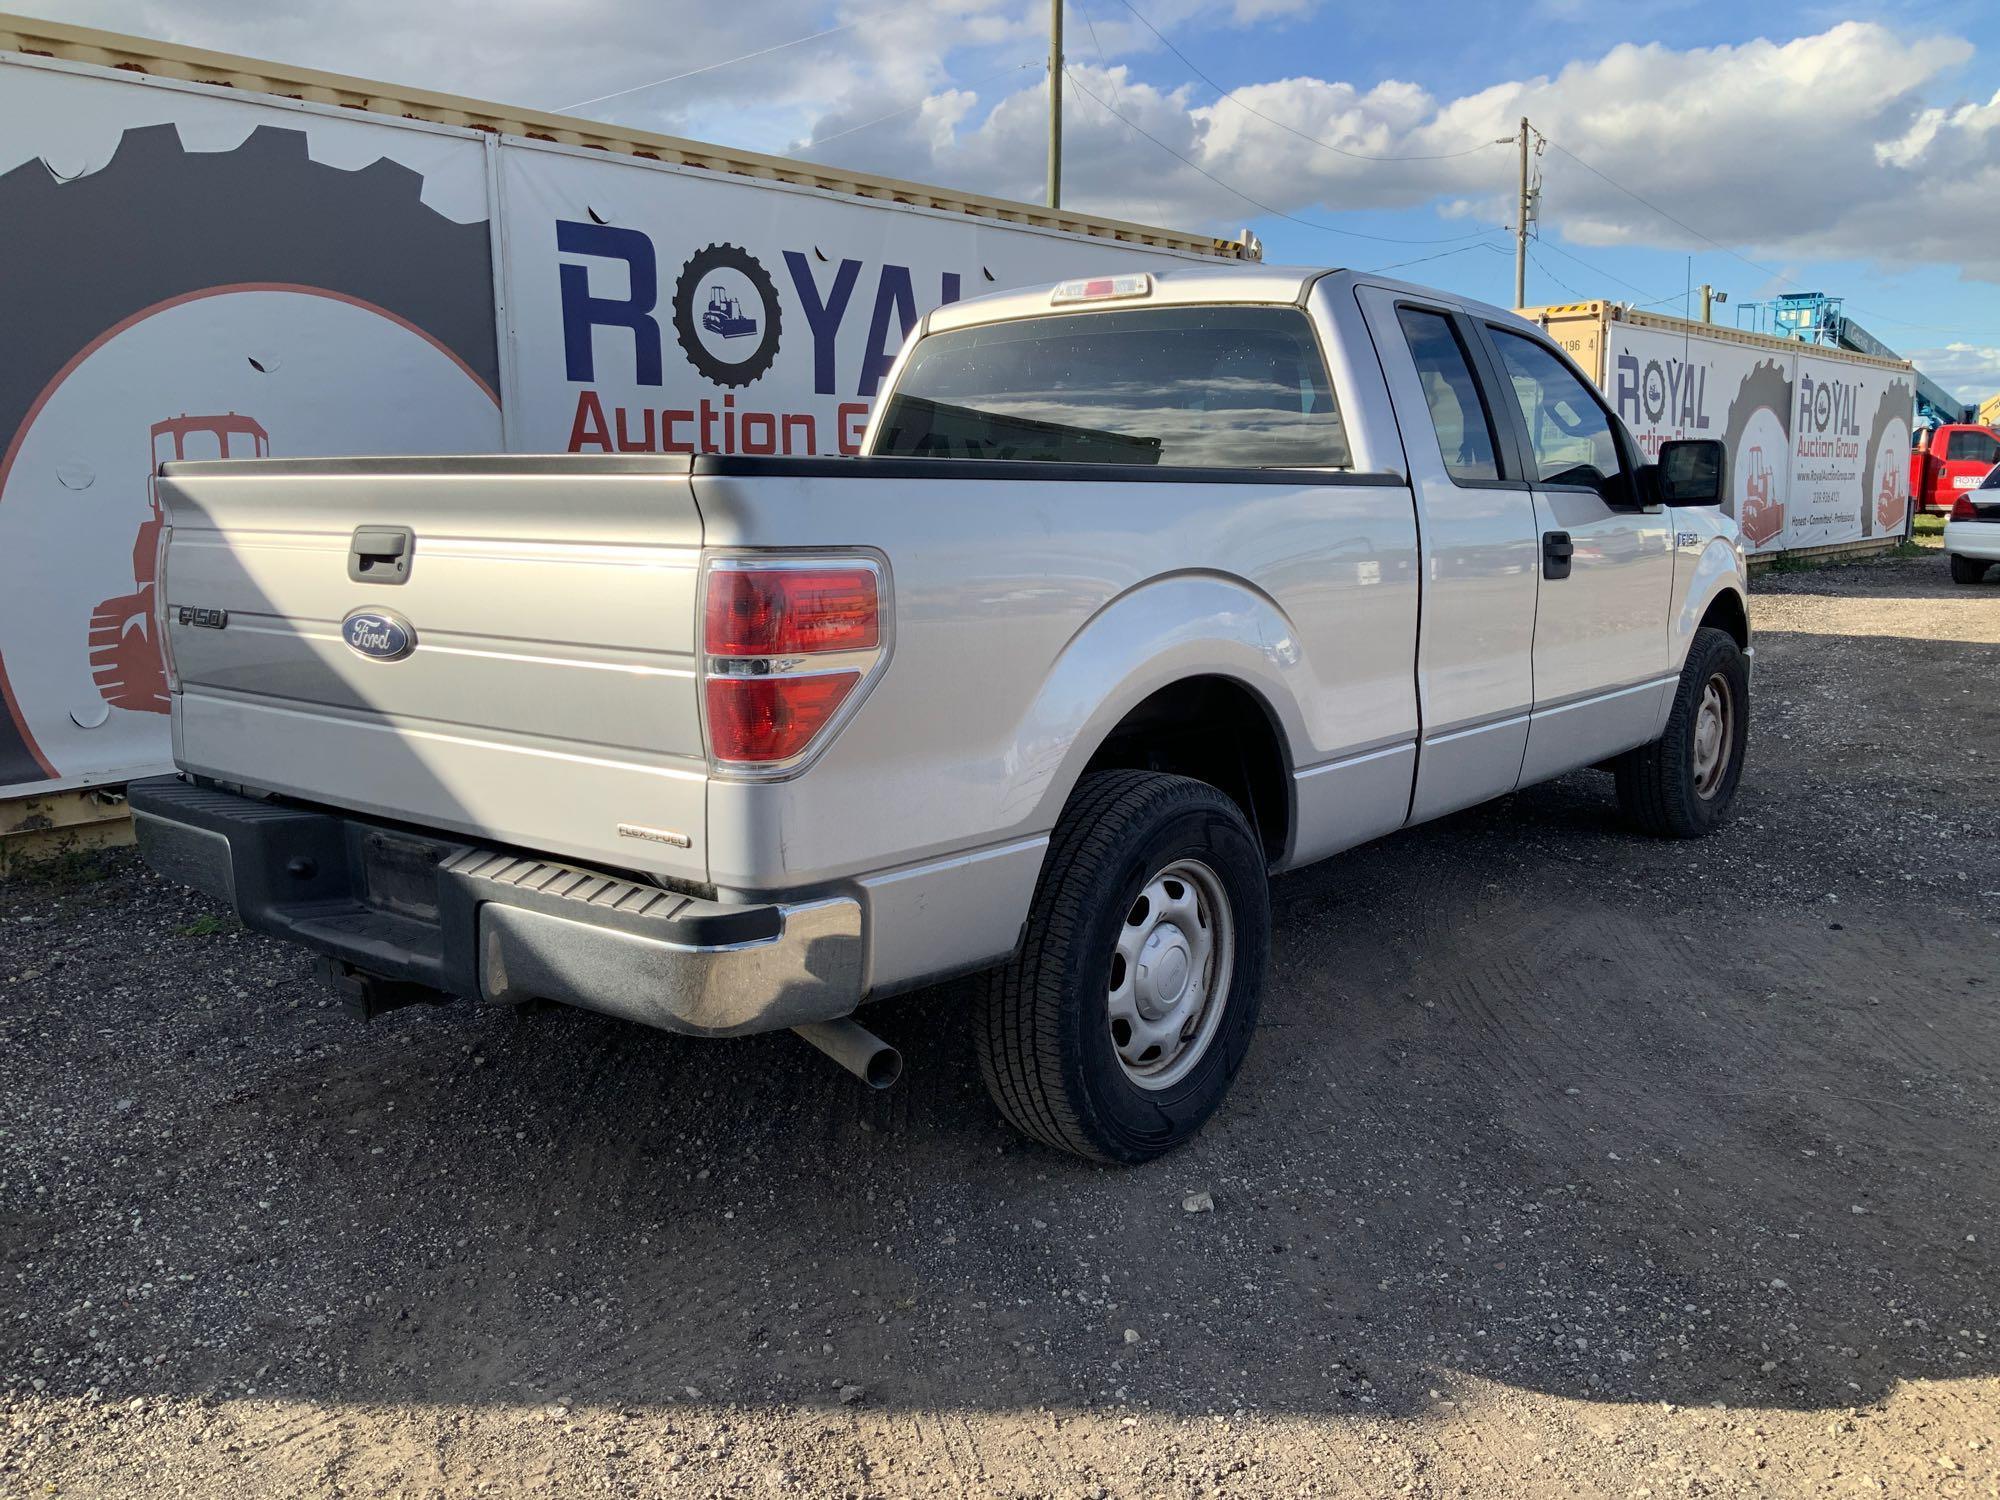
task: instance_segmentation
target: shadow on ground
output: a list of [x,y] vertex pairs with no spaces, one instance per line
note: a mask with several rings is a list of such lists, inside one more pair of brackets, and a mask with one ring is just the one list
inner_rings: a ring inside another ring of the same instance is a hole
[[[117,858],[102,881],[0,888],[8,1003],[0,1020],[0,1246],[8,1288],[0,1380],[61,1395],[244,1394],[360,1402],[833,1403],[852,1384],[875,1406],[991,1408],[1127,1404],[1165,1411],[1415,1412],[1462,1375],[1602,1400],[1848,1408],[1910,1378],[1992,1374],[1996,1367],[1995,942],[2000,791],[1971,775],[1944,809],[1866,693],[1830,722],[1813,638],[1766,640],[1754,767],[1735,823],[1701,846],[1637,842],[1616,825],[1607,778],[1584,773],[1280,881],[1276,962],[1263,1031],[1226,1110],[1190,1150],[1139,1171],[1098,1170],[1020,1143],[995,1121],[973,1067],[960,987],[896,1000],[873,1014],[909,1060],[903,1086],[872,1098],[790,1036],[701,1045],[570,1011],[517,1017],[463,1004],[359,1025],[328,1004],[292,951],[203,919],[212,909]],[[1954,653],[1885,639],[1848,644],[1894,714],[1920,660],[1956,672]]]

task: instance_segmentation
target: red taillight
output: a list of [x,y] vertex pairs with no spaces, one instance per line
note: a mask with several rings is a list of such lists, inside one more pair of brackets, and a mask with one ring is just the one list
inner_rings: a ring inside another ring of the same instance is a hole
[[744,657],[785,656],[820,652],[875,649],[880,639],[876,574],[869,568],[778,568],[726,567],[710,574],[705,626],[707,652],[713,656]]
[[708,571],[704,615],[704,696],[709,756],[718,769],[765,775],[788,774],[818,738],[829,731],[845,707],[882,661],[885,633],[880,573],[876,565],[839,559],[779,563],[735,557],[714,560]]
[[765,764],[787,761],[802,753],[833,716],[860,679],[860,672],[851,671],[809,675],[735,677],[710,677],[705,687],[711,753],[719,761]]
[[1950,512],[1949,519],[1956,520],[1970,520],[1976,518],[1976,510],[1973,502],[1968,496],[1961,494],[1955,499]]

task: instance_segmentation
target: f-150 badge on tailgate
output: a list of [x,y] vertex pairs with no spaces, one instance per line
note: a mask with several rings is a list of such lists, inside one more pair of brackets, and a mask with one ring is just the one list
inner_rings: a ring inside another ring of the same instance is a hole
[[359,654],[378,661],[392,662],[406,658],[416,647],[416,634],[408,622],[392,612],[373,609],[358,609],[346,615],[342,623],[342,636],[348,646]]

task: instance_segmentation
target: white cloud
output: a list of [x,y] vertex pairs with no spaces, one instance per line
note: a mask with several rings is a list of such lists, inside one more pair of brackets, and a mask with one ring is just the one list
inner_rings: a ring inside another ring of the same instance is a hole
[[2000,346],[1984,346],[1963,342],[1953,342],[1942,347],[1911,351],[1908,357],[1925,373],[1949,389],[1963,401],[1981,401],[2000,390]]
[[[1444,98],[1418,82],[1329,79],[1302,70],[1237,89],[1237,104],[1192,81],[1169,87],[1134,76],[1134,58],[1168,80],[1185,78],[1183,66],[1120,5],[1072,12],[1065,134],[1067,204],[1129,218],[1230,230],[1270,209],[1324,222],[1348,210],[1437,206],[1440,236],[1506,222],[1512,214],[1513,151],[1494,143],[1525,113],[1549,138],[1702,233],[1678,227],[1552,146],[1543,158],[1543,231],[1577,244],[1707,249],[1707,234],[1767,264],[1836,258],[1956,264],[1970,277],[1999,282],[2000,96],[1940,103],[1974,52],[1967,40],[1848,21],[1809,36],[1706,48],[1622,44],[1541,75]],[[708,0],[430,0],[325,0],[313,6],[244,6],[241,0],[68,0],[68,19],[522,104],[556,107],[851,22],[844,30],[582,111],[595,117],[763,149],[792,149],[853,166],[1033,200],[1042,193],[1047,0],[758,0],[754,13]],[[1287,56],[1288,21],[1319,0],[1148,0],[1146,14],[1170,36],[1190,24],[1259,26],[1269,55]],[[1323,258],[1361,264],[1424,251],[1326,236]],[[1949,165],[1951,190],[1936,191],[1933,174]]]
[[[241,0],[71,0],[62,19],[198,46],[526,106],[550,108],[712,62],[835,24],[821,0],[758,0],[758,25],[747,29],[732,6],[643,4],[635,0],[570,0],[553,5],[530,0],[335,0],[313,5],[244,5]],[[691,121],[701,101],[733,97],[755,82],[780,99],[809,88],[821,103],[852,82],[851,54],[837,37],[774,54],[754,71],[723,69],[642,97],[629,119],[639,124],[641,112]]]
[[1230,10],[1231,17],[1238,25],[1246,25],[1281,17],[1287,17],[1305,13],[1314,7],[1315,0],[1233,0]]
[[[1451,229],[1511,219],[1513,153],[1495,144],[1524,113],[1555,143],[1543,157],[1543,228],[1584,246],[1624,244],[1707,250],[1709,236],[1761,260],[1855,258],[1893,266],[1919,260],[1961,265],[1969,276],[2000,281],[2000,244],[1991,207],[2000,189],[2000,100],[1938,109],[1930,99],[1974,54],[1958,36],[1906,36],[1874,23],[1844,22],[1814,36],[1709,48],[1620,45],[1551,74],[1439,99],[1417,84],[1293,76],[1237,89],[1235,103],[1192,85],[1170,90],[1136,80],[1125,67],[1070,62],[1076,81],[1065,116],[1067,203],[1117,215],[1227,228],[1259,215],[1258,204],[1319,221],[1340,210],[1405,208],[1434,201]],[[1045,89],[1039,84],[979,101],[949,138],[891,122],[838,143],[826,154],[855,165],[1025,197],[1038,193]],[[1370,260],[1360,242],[1327,237],[1328,259]],[[1939,194],[1928,174],[1940,162],[1952,163],[1953,190]],[[1608,176],[1699,232],[1689,232],[1617,188]],[[1314,141],[1366,156],[1440,157],[1436,160],[1361,161]],[[1135,134],[1135,126],[1190,161],[1187,166]]]
[[[759,149],[782,149],[798,139],[831,133],[826,118],[869,119],[906,107],[913,116],[921,99],[1047,56],[1048,0],[756,0],[750,5],[688,0],[474,0],[319,0],[309,5],[249,5],[243,0],[55,0],[64,21],[529,107],[556,109],[658,80],[668,80],[580,110],[587,117]],[[1222,26],[1278,26],[1315,8],[1322,0],[1147,0],[1147,16],[1168,33],[1194,20]],[[1126,9],[1092,0],[1090,27],[1073,5],[1068,50],[1072,58],[1114,58],[1155,50],[1160,40]],[[674,76],[755,53],[762,54],[686,78]],[[964,64],[965,76],[954,77],[947,61]]]

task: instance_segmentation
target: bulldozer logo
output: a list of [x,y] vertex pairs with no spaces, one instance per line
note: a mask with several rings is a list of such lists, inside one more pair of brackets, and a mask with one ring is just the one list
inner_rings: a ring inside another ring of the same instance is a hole
[[171,122],[124,128],[109,160],[95,171],[60,179],[34,157],[0,176],[0,596],[0,788],[50,781],[113,780],[169,761],[168,696],[156,607],[160,496],[146,478],[163,461],[245,457],[271,451],[480,451],[497,445],[499,367],[488,221],[459,221],[425,203],[426,174],[384,155],[353,167],[314,159],[307,131],[260,124],[229,149],[191,149]]
[[676,281],[673,303],[673,321],[677,340],[690,363],[707,379],[721,386],[748,386],[768,371],[778,352],[782,319],[776,288],[766,269],[751,253],[729,244],[709,244],[689,258]]
[[[1909,510],[1909,460],[1911,416],[1915,406],[1915,389],[1909,381],[1895,378],[1886,385],[1871,424],[1869,440],[1863,454],[1862,535],[1872,534],[1887,537],[1903,529]],[[1868,506],[1872,497],[1874,508],[1871,516]]]
[[1753,444],[1747,449],[1741,477],[1742,505],[1742,526],[1745,536],[1755,545],[1762,545],[1772,540],[1784,525],[1784,502],[1774,483],[1775,471],[1759,445]]
[[1776,361],[1758,362],[1743,378],[1727,415],[1724,440],[1731,480],[1730,505],[1725,509],[1736,518],[1744,539],[1753,550],[1768,548],[1785,532],[1789,502],[1792,396],[1793,382],[1787,366]]
[[[134,591],[101,602],[90,616],[89,657],[94,683],[106,704],[129,711],[168,714],[170,705],[156,611],[158,549],[164,517],[157,490],[160,463],[195,458],[269,457],[270,445],[267,430],[252,418],[232,412],[221,416],[182,416],[151,425],[151,464],[146,481],[148,507],[132,550]],[[188,621],[219,629],[211,622]]]

